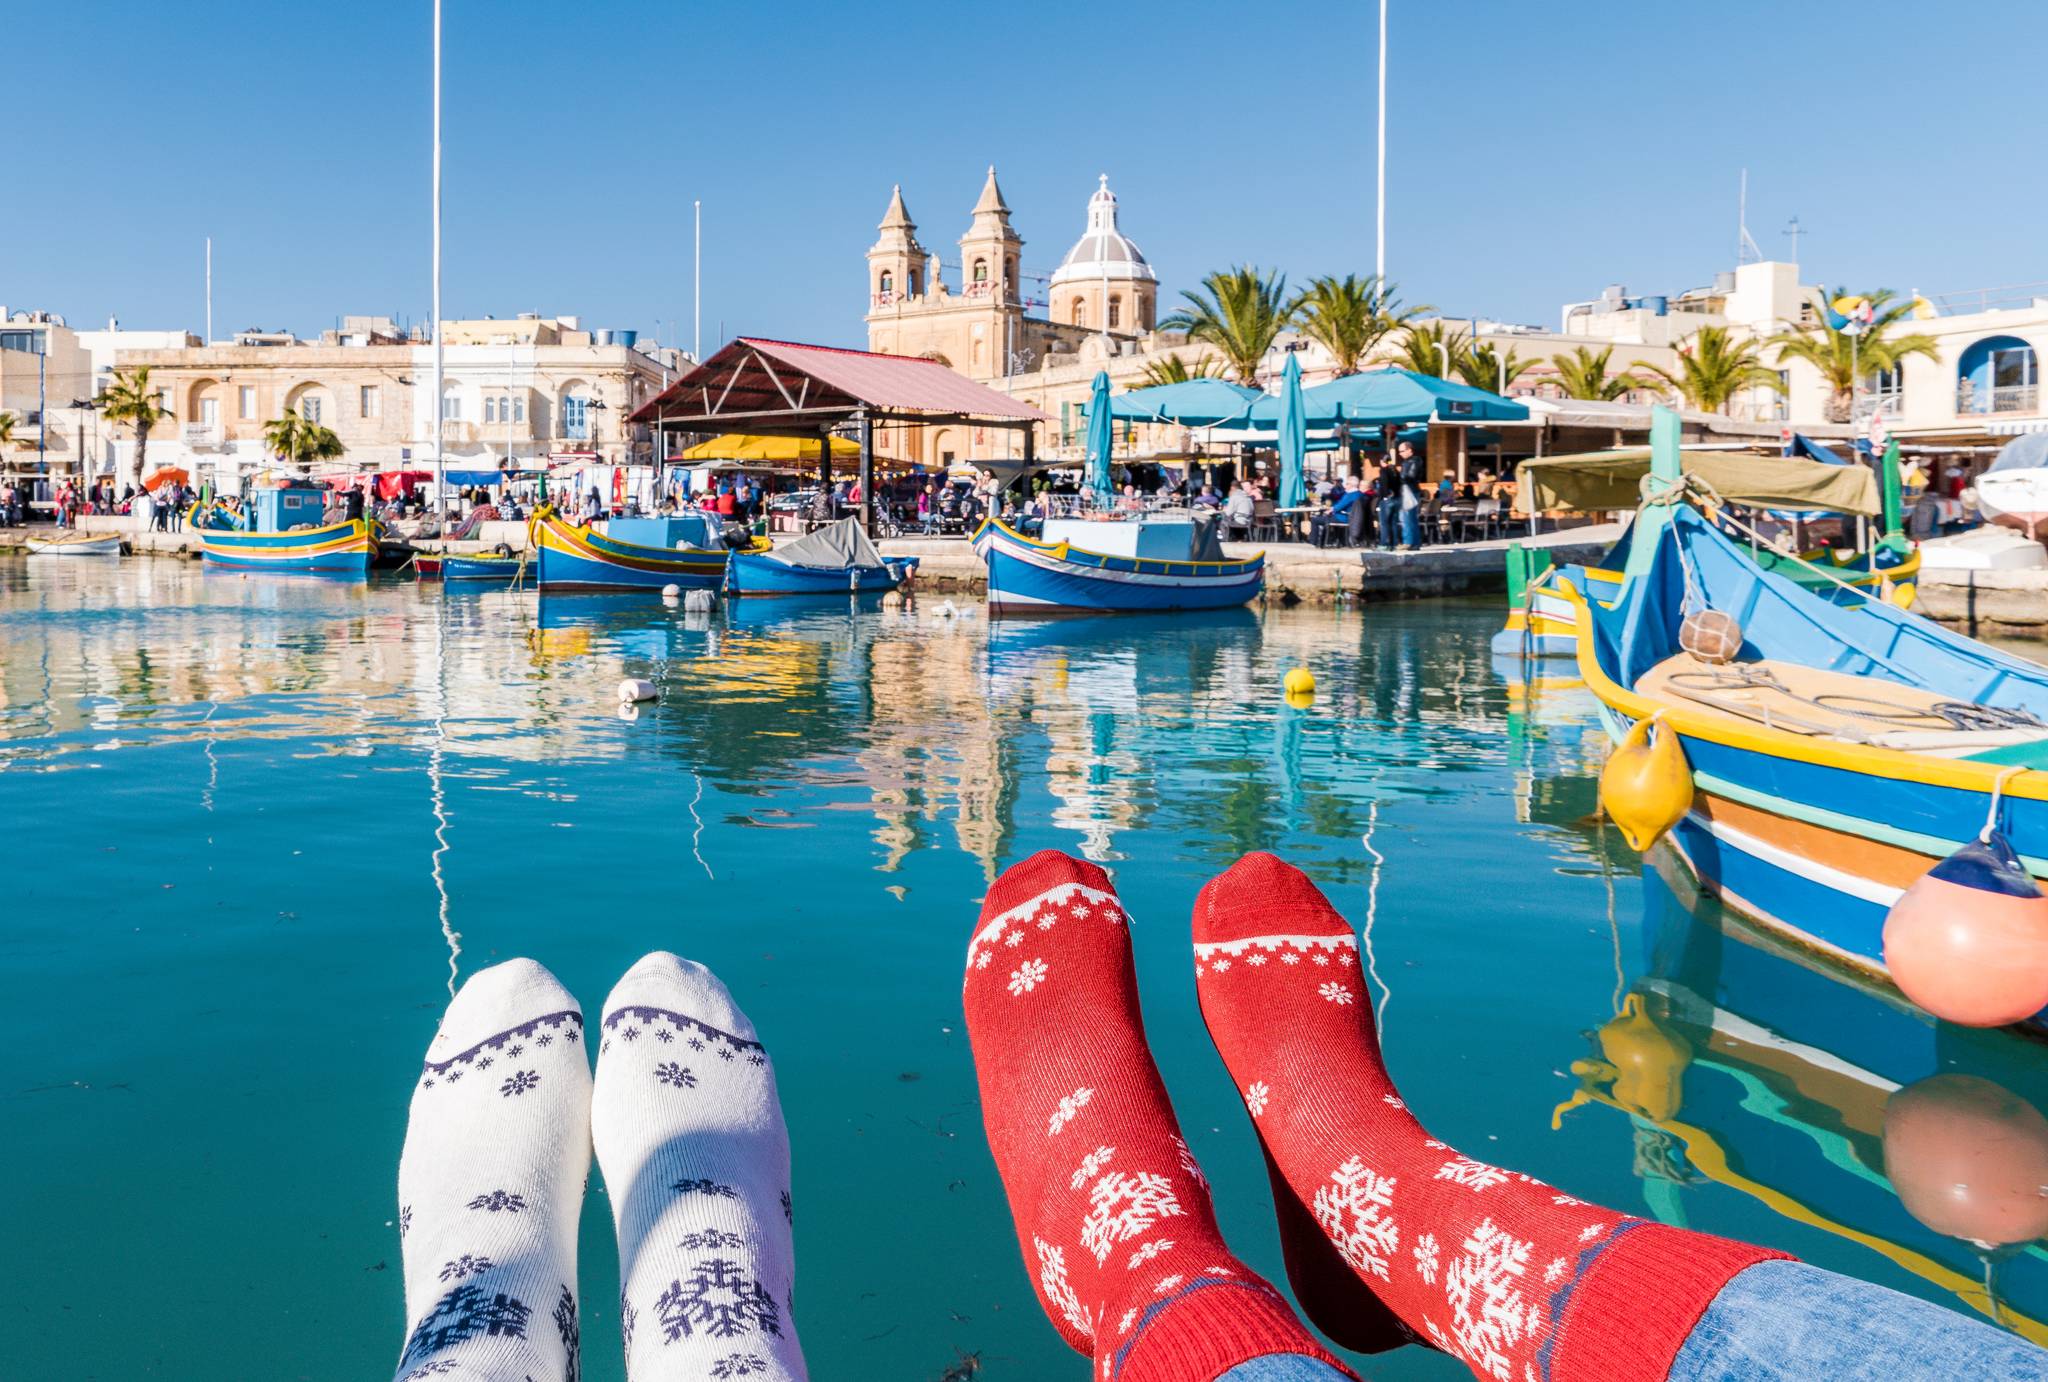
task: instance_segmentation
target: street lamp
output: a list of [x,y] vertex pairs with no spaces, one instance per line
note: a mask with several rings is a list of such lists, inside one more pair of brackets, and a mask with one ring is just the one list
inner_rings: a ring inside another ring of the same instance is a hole
[[[81,481],[90,485],[90,477],[86,467],[85,434],[85,423],[82,417],[77,420],[76,434],[78,447],[77,456]],[[68,405],[76,413],[98,412],[100,405],[95,399],[74,399]]]
[[585,405],[589,428],[591,449],[598,457],[599,463],[603,462],[599,427],[600,419],[596,414],[607,409],[608,405],[599,397],[593,396],[587,400]]

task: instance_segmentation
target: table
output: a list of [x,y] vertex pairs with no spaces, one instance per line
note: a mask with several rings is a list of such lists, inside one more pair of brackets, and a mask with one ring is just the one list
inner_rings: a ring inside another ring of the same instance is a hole
[[1303,521],[1306,517],[1327,511],[1321,505],[1303,505],[1284,508],[1276,507],[1269,512],[1276,525],[1276,541],[1305,541],[1307,537],[1302,533]]

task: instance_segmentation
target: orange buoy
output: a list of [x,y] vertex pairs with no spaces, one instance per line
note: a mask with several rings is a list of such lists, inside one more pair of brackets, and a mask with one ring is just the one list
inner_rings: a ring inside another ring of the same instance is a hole
[[1944,1072],[1892,1093],[1884,1109],[1882,1137],[1885,1171],[1908,1213],[1934,1231],[1989,1247],[2027,1242],[2048,1235],[2048,1119],[2030,1103],[1988,1079]]
[[1890,908],[1882,933],[1884,959],[1892,978],[1910,999],[1937,1017],[1966,1026],[1989,1027],[2016,1023],[2048,1007],[2048,902],[2002,833],[1988,829],[1983,837],[1950,854],[1910,886]]
[[1661,836],[1684,817],[1694,799],[1690,770],[1675,733],[1667,727],[1656,727],[1656,715],[1638,721],[1609,756],[1600,776],[1599,800],[1620,829],[1629,845],[1640,853],[1648,850]]

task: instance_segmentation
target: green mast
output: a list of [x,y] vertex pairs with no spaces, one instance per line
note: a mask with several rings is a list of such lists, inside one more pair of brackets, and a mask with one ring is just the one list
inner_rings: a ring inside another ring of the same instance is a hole
[[[1681,453],[1682,428],[1680,416],[1668,407],[1656,406],[1650,431],[1651,453],[1650,481],[1659,491],[1674,486],[1680,481],[1682,472]],[[1668,502],[1640,506],[1635,518],[1624,575],[1631,580],[1648,572],[1662,536],[1669,522],[1672,507]]]
[[1886,539],[1903,537],[1900,450],[1896,438],[1889,438],[1880,462],[1879,471],[1882,493],[1882,513],[1883,535]]

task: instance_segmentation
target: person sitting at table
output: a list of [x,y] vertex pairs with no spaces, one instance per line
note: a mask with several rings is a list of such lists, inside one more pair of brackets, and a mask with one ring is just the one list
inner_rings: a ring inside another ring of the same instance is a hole
[[1447,472],[1440,477],[1435,497],[1440,504],[1453,501],[1456,482],[1451,473]]
[[1363,504],[1364,496],[1356,477],[1347,477],[1344,483],[1344,491],[1326,513],[1315,515],[1310,522],[1310,540],[1317,546],[1327,545],[1329,532],[1334,529],[1348,533],[1353,512]]
[[1193,502],[1193,506],[1199,508],[1215,509],[1222,507],[1223,502],[1212,484],[1204,484]]
[[1242,532],[1249,533],[1255,517],[1256,501],[1247,485],[1240,484],[1233,487],[1225,507],[1226,527],[1232,533]]

